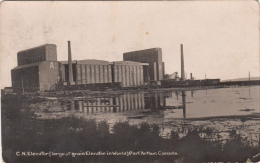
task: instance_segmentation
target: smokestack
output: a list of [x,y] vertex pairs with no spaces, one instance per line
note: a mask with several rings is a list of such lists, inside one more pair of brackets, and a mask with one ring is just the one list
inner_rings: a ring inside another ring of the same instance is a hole
[[193,78],[192,77],[192,73],[190,73],[190,77],[191,81]]
[[181,76],[182,80],[185,80],[185,76],[184,67],[184,61],[183,50],[183,46],[181,43]]
[[69,85],[73,84],[73,76],[72,65],[72,61],[71,50],[70,41],[68,41],[68,59],[69,73]]

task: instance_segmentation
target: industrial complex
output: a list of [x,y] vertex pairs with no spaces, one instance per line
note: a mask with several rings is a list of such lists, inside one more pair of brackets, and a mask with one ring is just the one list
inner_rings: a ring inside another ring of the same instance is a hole
[[116,61],[112,62],[101,60],[72,60],[71,45],[69,40],[68,42],[68,61],[57,61],[57,52],[55,44],[47,44],[29,49],[18,52],[17,55],[18,66],[11,70],[12,84],[12,90],[15,92],[26,92],[49,91],[72,89],[85,89],[102,88],[115,87],[119,88],[142,87],[153,85],[165,87],[184,86],[189,84],[194,85],[217,84],[221,81],[218,79],[209,79],[204,81],[200,80],[194,80],[191,73],[191,79],[186,81],[184,67],[183,47],[181,44],[181,75],[180,79],[176,71],[174,78],[164,78],[165,74],[165,65],[162,61],[162,48],[155,48],[123,53],[123,61]]
[[123,54],[123,60],[126,61],[132,61],[144,63],[148,63],[149,65],[145,67],[144,68],[145,75],[144,78],[146,81],[153,80],[153,81],[162,80],[164,75],[164,62],[162,62],[162,49],[160,48],[152,48],[154,49],[149,49],[137,51],[129,52]]
[[165,74],[165,64],[162,60],[162,48],[154,48],[128,52],[123,53],[123,61],[110,61],[90,59],[84,60],[72,60],[72,53],[70,40],[68,42],[68,60],[60,61],[57,60],[57,48],[55,44],[46,44],[32,48],[20,51],[17,54],[17,66],[11,70],[12,87],[6,87],[0,91],[3,96],[4,95],[29,92],[60,91],[73,90],[102,90],[111,89],[115,90],[120,89],[138,89],[161,88],[184,87],[196,87],[215,86],[219,87],[237,85],[260,85],[260,80],[250,80],[250,71],[249,73],[249,81],[226,81],[220,82],[220,79],[207,79],[195,80],[190,72],[190,78],[187,78],[187,74],[185,73],[183,45],[181,43],[180,48],[181,68],[180,75],[176,72],[169,74]]
[[8,92],[10,89],[14,92],[33,92],[44,91],[67,90],[92,89],[95,88],[146,88],[152,86],[162,87],[189,86],[217,85],[220,83],[220,79],[216,79],[194,80],[191,73],[191,78],[187,80],[185,77],[184,64],[183,46],[181,43],[181,74],[179,78],[177,71],[169,77],[165,77],[165,65],[162,61],[162,48],[154,48],[123,53],[123,61],[117,61],[111,62],[103,60],[72,60],[71,44],[68,40],[68,60],[64,61],[57,61],[57,52],[55,44],[47,44],[29,49],[18,52],[17,57],[18,66],[11,70],[12,83],[12,87],[8,87]]
[[25,92],[48,91],[64,88],[90,88],[87,86],[107,86],[107,87],[115,85],[122,87],[140,87],[146,85],[151,81],[159,81],[163,79],[164,73],[164,65],[162,61],[162,52],[160,48],[150,49],[126,53],[124,55],[124,61],[118,61],[112,62],[101,60],[72,60],[72,57],[70,41],[68,41],[68,61],[57,61],[57,54],[56,45],[52,44],[47,44],[33,48],[21,51],[17,53],[18,66],[11,70],[12,82],[12,87],[15,92]]

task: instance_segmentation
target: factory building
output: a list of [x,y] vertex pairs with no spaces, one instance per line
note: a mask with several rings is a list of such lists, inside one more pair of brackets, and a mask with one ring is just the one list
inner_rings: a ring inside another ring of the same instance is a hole
[[164,75],[164,64],[162,61],[162,49],[160,48],[154,48],[150,49],[142,50],[138,51],[128,52],[123,54],[123,60],[126,61],[132,61],[144,63],[148,63],[150,65],[145,67],[144,68],[144,80],[147,81],[151,81],[149,80],[155,81],[162,80]]
[[[143,75],[143,66],[148,66],[148,64],[140,63],[139,62],[125,61],[110,62],[101,60],[79,60],[75,61],[75,59],[72,63],[73,78],[73,82],[75,82],[75,85],[87,84],[106,83],[121,83],[121,86],[125,87],[129,87],[140,86],[144,84]],[[69,79],[68,61],[61,61],[62,81],[66,86]]]
[[[70,45],[70,41],[68,41],[68,61],[57,62],[57,54],[56,45],[52,44],[47,44],[18,52],[17,55],[18,66],[11,70],[12,82],[12,87],[15,92],[28,92],[45,91],[56,90],[62,88],[67,89],[62,86],[69,86],[70,90],[74,88],[73,85],[84,86],[81,88],[89,88],[87,84],[91,85],[96,84],[98,87],[103,85],[118,85],[124,87],[135,87],[144,85],[145,79],[150,78],[153,80],[157,80],[161,78],[162,74],[161,49],[156,49],[148,50],[149,53],[144,51],[145,57],[142,56],[140,57],[139,62],[135,61],[121,61],[111,62],[100,60],[76,60],[72,61],[72,58]],[[146,57],[150,58],[150,54],[152,59],[148,60],[148,64],[142,60]]]
[[122,86],[125,87],[131,87],[140,86],[144,84],[144,78],[143,71],[143,67],[147,67],[149,65],[147,64],[138,62],[126,61],[119,61],[115,62],[112,62],[112,81],[116,83],[117,82],[123,83],[122,84]]
[[29,49],[21,51],[17,53],[17,58],[18,66],[34,63],[38,62],[47,61],[57,61],[57,54],[56,45],[54,44],[47,44],[43,45]]
[[[73,81],[74,81],[76,85],[86,84],[101,83],[112,83],[112,77],[111,66],[108,61],[98,60],[79,60],[75,61],[72,61]],[[69,81],[69,68],[68,61],[61,61],[62,81],[63,81],[65,85],[67,85],[67,81]]]
[[60,68],[60,64],[57,60],[56,45],[52,44],[46,44],[41,46],[21,51],[17,53],[18,66],[12,69],[11,71],[12,83],[12,87],[16,93],[18,91],[29,92],[42,91],[51,90],[55,90],[56,86],[60,81],[61,73]]

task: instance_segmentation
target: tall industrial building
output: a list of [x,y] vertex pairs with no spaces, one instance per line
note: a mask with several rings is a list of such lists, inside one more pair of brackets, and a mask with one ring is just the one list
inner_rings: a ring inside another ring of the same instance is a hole
[[57,56],[56,45],[52,44],[46,44],[41,46],[21,51],[17,53],[18,66],[11,70],[12,84],[12,88],[16,91],[26,91],[24,92],[38,91],[55,90],[57,84],[59,83],[61,74],[60,68],[60,64],[57,60]]
[[[124,87],[135,87],[144,85],[145,78],[151,77],[151,80],[158,80],[162,79],[163,71],[161,59],[161,49],[152,49],[143,51],[144,55],[137,56],[137,61],[121,61],[111,62],[100,60],[72,60],[70,41],[68,41],[68,61],[57,61],[57,56],[56,45],[52,44],[47,44],[18,52],[17,56],[18,66],[11,70],[12,82],[12,87],[15,92],[27,92],[46,91],[55,90],[65,85],[80,85],[110,83],[116,83]],[[136,55],[130,55],[130,59]],[[128,56],[124,54],[124,58]]]
[[43,45],[36,47],[21,51],[17,53],[17,58],[18,66],[34,63],[38,62],[47,61],[57,61],[57,54],[56,45],[54,44],[47,44]]
[[148,63],[150,65],[148,66],[143,68],[145,81],[153,80],[154,81],[162,80],[164,75],[164,64],[162,61],[162,49],[160,48],[153,48],[151,49],[142,50],[138,51],[128,52],[123,54],[123,60],[126,61],[132,61],[144,63]]

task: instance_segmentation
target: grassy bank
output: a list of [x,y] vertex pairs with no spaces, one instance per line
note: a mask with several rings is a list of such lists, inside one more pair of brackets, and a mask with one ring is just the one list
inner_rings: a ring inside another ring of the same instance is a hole
[[[34,101],[26,101],[26,99],[16,99],[16,102],[6,101],[2,104],[2,140],[3,158],[5,162],[98,162],[172,162],[176,161],[185,162],[192,162],[245,161],[260,152],[259,147],[250,145],[249,140],[244,139],[234,130],[230,132],[229,139],[225,141],[218,139],[212,139],[214,136],[214,131],[207,127],[203,128],[193,127],[188,128],[184,135],[184,131],[178,130],[173,130],[169,138],[164,138],[160,137],[160,129],[158,125],[152,124],[142,123],[138,125],[131,125],[127,122],[119,122],[114,125],[111,133],[109,130],[109,125],[105,121],[98,122],[93,119],[87,119],[72,117],[58,119],[38,120],[32,118],[30,111],[26,109],[30,103],[35,103],[42,99],[34,99]],[[70,152],[81,153],[88,151],[95,153],[102,151],[106,155],[90,156],[92,155],[71,156],[73,155],[58,157],[60,156],[21,156],[22,152],[32,152],[39,153],[43,151],[47,153],[51,152],[58,153],[66,153]],[[109,152],[130,152],[132,150],[136,155],[132,154],[128,156],[123,155],[109,155]],[[166,151],[171,155],[159,155]],[[140,154],[139,151],[147,154]],[[172,154],[174,151],[178,155]]]

